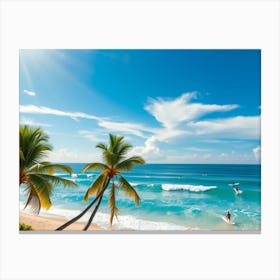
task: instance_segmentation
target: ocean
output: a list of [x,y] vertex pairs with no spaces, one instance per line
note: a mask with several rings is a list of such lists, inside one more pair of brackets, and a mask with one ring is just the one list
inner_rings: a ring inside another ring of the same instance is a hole
[[[118,217],[114,219],[113,227],[109,226],[109,208],[108,203],[109,193],[107,189],[98,212],[93,221],[105,229],[119,230],[160,231],[169,230],[180,231],[184,230],[217,231],[261,231],[261,165],[201,164],[147,164],[143,166],[137,166],[130,172],[122,174],[134,187],[141,198],[140,206],[136,206],[131,198],[126,197],[121,191],[117,192],[116,199],[119,210]],[[55,188],[52,197],[52,207],[47,211],[41,210],[40,215],[58,215],[72,218],[85,208],[94,197],[90,197],[87,203],[82,201],[86,190],[100,172],[81,172],[84,164],[73,163],[67,164],[73,168],[74,172],[72,176],[65,174],[57,173],[58,176],[75,181],[80,186],[74,189],[59,187]],[[227,224],[223,219],[229,210],[234,224]],[[26,199],[21,186],[20,199],[21,210]],[[241,193],[237,195],[230,184],[233,182],[237,183]],[[87,221],[90,213],[84,216],[80,221]]]

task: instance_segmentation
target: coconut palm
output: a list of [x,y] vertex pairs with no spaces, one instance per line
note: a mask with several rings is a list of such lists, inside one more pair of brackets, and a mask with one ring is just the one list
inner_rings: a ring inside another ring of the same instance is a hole
[[53,171],[58,170],[71,174],[73,170],[69,167],[61,164],[54,164],[41,160],[46,157],[48,152],[52,150],[52,146],[48,142],[49,138],[47,134],[43,132],[40,128],[34,128],[26,125],[20,127],[19,135],[20,139],[19,160],[20,160],[19,183],[20,187],[23,183],[26,187],[25,191],[26,191],[28,197],[24,208],[30,205],[32,210],[37,214],[39,214],[41,207],[47,210],[51,207],[51,199],[50,199],[54,187],[60,184],[64,185],[66,187],[76,187],[77,185],[72,181],[55,176]]
[[110,217],[110,222],[111,226],[115,215],[116,216],[119,210],[116,205],[116,189],[120,189],[122,191],[129,197],[133,198],[136,205],[139,205],[140,199],[136,191],[126,179],[120,173],[124,171],[129,171],[136,165],[142,165],[146,162],[141,157],[137,156],[126,158],[126,153],[133,147],[128,143],[124,142],[124,137],[110,134],[109,137],[109,146],[103,143],[99,143],[96,147],[102,150],[103,159],[102,163],[97,162],[86,164],[83,168],[83,172],[90,170],[100,170],[101,173],[88,189],[84,197],[84,201],[88,201],[88,199],[91,195],[95,195],[95,199],[77,216],[58,228],[57,230],[62,230],[79,219],[97,202],[97,203],[86,225],[83,230],[87,230],[91,223],[101,203],[104,193],[110,184],[111,182],[111,186],[109,196],[109,205],[111,214]]

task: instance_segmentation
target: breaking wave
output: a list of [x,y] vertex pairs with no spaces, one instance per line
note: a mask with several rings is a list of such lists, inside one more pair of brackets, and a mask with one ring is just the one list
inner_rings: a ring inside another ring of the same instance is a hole
[[214,186],[210,186],[194,185],[187,185],[169,184],[162,184],[162,189],[166,191],[184,190],[195,192],[202,192],[207,191],[211,189],[215,189],[218,187]]

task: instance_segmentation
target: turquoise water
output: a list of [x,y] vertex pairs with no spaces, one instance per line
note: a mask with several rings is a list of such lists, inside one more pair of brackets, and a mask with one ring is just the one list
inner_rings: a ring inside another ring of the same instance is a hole
[[[113,229],[156,230],[183,230],[187,229],[200,230],[232,230],[236,231],[249,230],[260,231],[261,227],[261,165],[226,165],[192,164],[146,164],[145,166],[135,167],[132,172],[122,174],[134,186],[141,199],[141,206],[135,206],[133,200],[128,198],[121,192],[117,192],[117,206],[120,211],[114,222]],[[53,206],[47,213],[63,215],[70,218],[76,215],[88,204],[82,201],[84,194],[91,183],[99,173],[95,172],[81,173],[84,164],[68,164],[73,168],[75,174],[71,177],[65,174],[57,174],[61,177],[71,179],[80,186],[76,189],[68,189],[61,187],[56,188],[52,197]],[[99,224],[105,228],[109,228],[108,191],[104,197],[98,213],[93,221]],[[233,225],[228,224],[223,221],[222,217],[226,215],[228,209],[232,215]],[[239,188],[243,192],[237,195],[229,184],[234,181],[239,183]],[[26,197],[21,191],[20,199],[22,203]],[[88,215],[81,220],[87,220]]]

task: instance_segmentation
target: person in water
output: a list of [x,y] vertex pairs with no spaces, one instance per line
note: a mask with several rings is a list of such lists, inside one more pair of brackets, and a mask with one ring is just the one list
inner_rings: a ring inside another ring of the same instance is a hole
[[231,215],[229,211],[227,211],[226,217],[229,222],[230,222],[231,218]]

